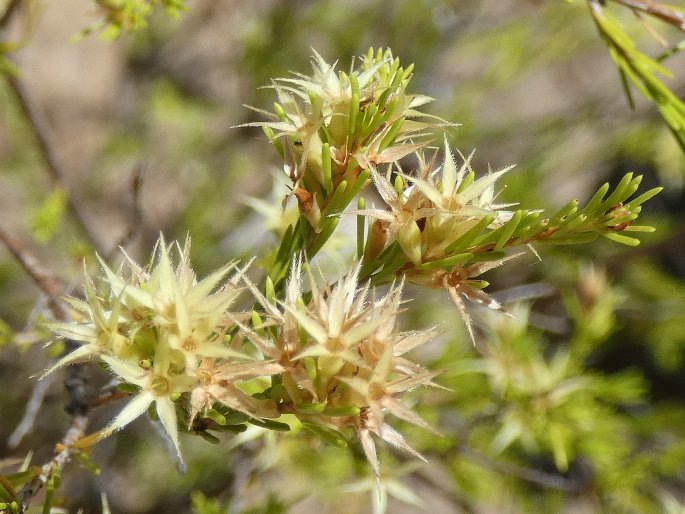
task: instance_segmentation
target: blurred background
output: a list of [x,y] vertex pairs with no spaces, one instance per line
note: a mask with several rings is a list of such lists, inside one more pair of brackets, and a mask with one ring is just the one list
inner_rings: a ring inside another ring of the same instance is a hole
[[[527,207],[558,208],[572,198],[587,200],[604,181],[614,184],[629,170],[644,175],[642,190],[661,185],[666,189],[644,207],[645,222],[658,228],[633,249],[602,240],[589,245],[541,249],[541,262],[530,255],[488,277],[492,293],[523,284],[542,283],[555,292],[534,304],[531,319],[544,328],[544,357],[578,337],[579,329],[596,331],[582,362],[592,374],[637,376],[643,403],[613,411],[635,435],[620,458],[632,464],[610,474],[580,451],[564,478],[585,484],[572,490],[546,487],[496,467],[446,451],[419,430],[407,429],[408,441],[435,457],[418,472],[414,462],[398,463],[397,496],[387,510],[392,513],[432,512],[663,512],[682,501],[685,421],[685,192],[685,157],[653,105],[639,98],[633,111],[627,103],[617,73],[582,1],[570,4],[552,0],[444,0],[346,1],[190,0],[179,21],[157,12],[146,29],[107,43],[93,34],[74,44],[71,38],[98,19],[99,11],[87,0],[36,1],[29,16],[19,15],[7,28],[5,40],[27,38],[26,45],[13,55],[27,94],[44,119],[56,156],[68,174],[66,187],[79,202],[101,251],[110,252],[136,222],[136,237],[128,251],[145,261],[160,230],[170,239],[192,235],[194,264],[200,275],[233,258],[254,256],[275,240],[265,230],[257,237],[260,219],[244,201],[245,196],[260,197],[278,205],[285,190],[271,191],[280,161],[259,129],[238,126],[261,118],[243,105],[272,109],[271,79],[295,71],[309,74],[312,48],[344,69],[369,47],[391,47],[404,64],[416,63],[411,90],[435,97],[428,111],[461,125],[448,134],[452,145],[468,155],[475,147],[474,167],[481,172],[514,164],[501,197]],[[98,476],[72,462],[60,493],[67,511],[100,512],[100,492],[106,492],[113,513],[191,512],[191,495],[197,512],[247,512],[370,512],[372,479],[350,452],[303,443],[297,436],[265,437],[234,448],[230,437],[217,447],[188,437],[183,441],[189,470],[180,475],[146,420],[97,445],[93,457],[103,470]],[[64,191],[55,188],[12,88],[0,81],[0,226],[24,243],[62,282],[75,289],[80,282],[82,256],[89,251],[81,232],[64,212]],[[34,463],[45,460],[69,423],[59,376],[53,383],[32,431],[13,449],[8,442],[22,415],[39,373],[49,358],[31,321],[44,307],[39,292],[5,250],[0,247],[0,460],[35,450]],[[407,327],[442,323],[449,335],[423,359],[449,369],[451,361],[468,358],[473,351],[445,294],[410,290],[414,299]],[[447,373],[444,381],[455,391],[443,415],[429,409],[446,401],[443,396],[429,397],[424,414],[430,421],[455,416],[457,426],[484,405],[495,405],[485,378]],[[548,456],[530,454],[513,445],[504,460],[536,469],[554,469]],[[685,56],[675,56],[667,65],[677,73],[666,83],[682,98],[685,93]],[[659,43],[628,15],[624,18],[643,49],[659,54]],[[144,170],[140,193],[141,219],[137,219],[131,180],[137,168]],[[120,406],[113,405],[94,416],[93,429],[104,424]],[[601,498],[613,487],[628,505],[625,510]],[[489,452],[487,430],[472,443]]]

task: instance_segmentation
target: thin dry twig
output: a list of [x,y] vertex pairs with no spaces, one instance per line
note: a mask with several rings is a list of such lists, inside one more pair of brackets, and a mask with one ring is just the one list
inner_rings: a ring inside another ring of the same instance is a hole
[[644,13],[659,19],[681,30],[685,31],[685,14],[678,11],[665,4],[658,3],[651,0],[611,0],[634,11]]
[[48,125],[42,113],[33,101],[21,78],[13,74],[6,74],[7,82],[14,93],[36,141],[39,150],[45,162],[47,172],[54,187],[63,188],[68,191],[67,200],[67,212],[91,244],[100,254],[104,255],[103,248],[95,232],[86,221],[83,208],[68,186],[68,174],[50,140]]
[[107,259],[111,260],[121,247],[125,248],[137,237],[141,231],[143,224],[142,195],[142,188],[146,167],[145,163],[137,163],[133,169],[130,181],[130,189],[132,197],[132,201],[133,207],[128,230],[120,240],[115,244],[107,255]]
[[88,415],[77,415],[72,420],[71,425],[65,434],[60,444],[56,446],[56,450],[53,458],[41,467],[41,473],[22,488],[17,494],[17,501],[20,513],[26,512],[32,498],[46,485],[54,466],[61,470],[69,459],[72,452],[72,445],[84,435],[88,420]]
[[571,493],[578,493],[584,490],[589,486],[587,480],[578,480],[564,476],[522,466],[501,460],[494,460],[489,458],[485,455],[465,445],[459,449],[459,454],[486,469],[500,473],[503,473],[547,489],[554,489]]
[[[41,474],[25,485],[18,493],[19,512],[24,513],[31,499],[46,484],[54,465],[61,470],[71,454],[71,445],[83,435],[88,421],[88,412],[90,408],[87,387],[87,364],[77,364],[69,367],[66,372],[65,382],[68,398],[66,409],[72,417],[72,424],[62,440],[62,444],[50,461],[43,466]],[[44,269],[30,251],[19,241],[0,228],[0,239],[33,281],[47,296],[49,309],[56,319],[64,320],[68,319],[68,313],[59,296],[62,292],[62,288],[50,273]],[[29,430],[44,398],[44,388],[39,385],[35,389],[23,420],[15,432],[19,438]],[[75,342],[67,340],[65,351],[70,352],[78,346]]]
[[17,447],[23,439],[32,429],[45,397],[51,386],[57,378],[57,374],[52,374],[38,381],[32,391],[25,408],[24,415],[19,423],[8,439],[8,446],[13,449]]
[[0,228],[0,240],[6,247],[41,291],[47,295],[48,301],[48,306],[51,312],[56,319],[63,320],[67,319],[67,312],[60,298],[62,293],[62,289],[52,275],[40,265],[38,261],[28,249],[18,240]]

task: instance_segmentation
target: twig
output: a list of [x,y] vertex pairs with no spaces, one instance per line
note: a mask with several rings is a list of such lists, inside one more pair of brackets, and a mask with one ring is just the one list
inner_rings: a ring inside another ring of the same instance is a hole
[[17,494],[17,501],[20,513],[25,513],[32,498],[39,492],[42,487],[46,485],[54,466],[61,470],[63,469],[71,454],[71,448],[74,443],[84,435],[88,420],[87,415],[78,415],[73,418],[70,426],[60,444],[56,448],[55,454],[51,460],[42,466],[41,473],[22,488]]
[[[66,372],[65,385],[68,395],[67,412],[73,416],[71,426],[62,440],[62,444],[52,459],[42,467],[42,473],[23,487],[19,492],[17,498],[21,513],[25,512],[32,497],[46,484],[54,465],[61,469],[69,458],[71,451],[70,446],[83,435],[88,421],[89,403],[87,389],[87,364],[77,364],[69,367]],[[33,281],[47,296],[49,308],[56,319],[64,320],[68,319],[68,314],[59,297],[62,289],[55,279],[44,269],[30,251],[18,241],[0,228],[0,239]],[[34,391],[22,421],[12,437],[20,438],[32,424],[39,409],[44,395],[39,384]],[[67,339],[65,352],[73,351],[78,345],[73,341]]]
[[14,13],[19,7],[21,3],[21,0],[11,0],[5,9],[5,11],[0,18],[0,28],[4,28],[8,23],[14,14]]
[[133,207],[128,231],[112,248],[107,255],[107,260],[112,259],[119,247],[127,247],[139,234],[143,225],[143,216],[141,196],[142,196],[142,185],[146,167],[144,163],[137,163],[133,169],[130,181],[130,188],[132,196]]
[[48,306],[53,315],[56,319],[63,320],[67,319],[67,313],[59,297],[62,293],[62,289],[57,282],[48,271],[44,270],[40,264],[30,251],[20,242],[8,234],[0,227],[0,240],[15,258],[33,281],[47,296],[48,300]]
[[644,13],[659,19],[674,26],[679,29],[685,31],[685,15],[673,9],[667,5],[658,3],[650,0],[611,0],[635,11]]
[[90,243],[100,254],[104,255],[103,248],[96,234],[86,222],[83,209],[80,203],[69,189],[67,179],[68,175],[55,150],[50,141],[48,126],[42,114],[31,98],[25,86],[20,78],[14,74],[6,74],[7,81],[14,93],[33,134],[40,152],[45,162],[48,174],[54,186],[64,188],[68,191],[67,200],[67,211],[75,223],[86,237]]
[[419,468],[413,475],[413,477],[419,480],[439,493],[453,504],[459,507],[460,510],[468,514],[476,514],[476,510],[468,501],[463,498],[453,489],[442,483],[440,480],[423,468]]
[[30,432],[34,425],[37,416],[43,403],[44,397],[55,380],[58,375],[52,374],[38,381],[35,385],[25,409],[24,415],[20,422],[10,436],[8,440],[8,446],[13,449],[17,447],[25,436]]
[[480,466],[489,470],[506,474],[539,486],[545,488],[558,490],[571,493],[578,493],[585,489],[588,484],[584,481],[565,477],[559,474],[554,474],[535,469],[533,469],[500,460],[493,460],[479,452],[463,444],[459,449],[459,454],[467,458]]

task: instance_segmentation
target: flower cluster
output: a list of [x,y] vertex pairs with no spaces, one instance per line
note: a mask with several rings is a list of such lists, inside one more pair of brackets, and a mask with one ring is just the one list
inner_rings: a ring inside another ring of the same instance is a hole
[[[375,444],[377,438],[418,457],[422,458],[388,422],[391,416],[434,432],[433,428],[405,404],[406,393],[421,386],[436,387],[435,373],[406,356],[436,336],[436,329],[402,332],[397,329],[404,281],[447,290],[476,342],[464,298],[497,310],[502,306],[483,290],[489,284],[479,276],[539,243],[565,244],[587,242],[601,235],[630,246],[639,242],[624,233],[652,231],[650,227],[633,225],[644,202],[659,192],[658,187],[631,199],[642,179],[628,173],[610,194],[607,183],[581,208],[575,199],[547,218],[540,209],[511,209],[515,204],[499,204],[496,183],[511,167],[477,176],[471,166],[472,154],[458,167],[445,137],[443,162],[426,158],[422,148],[432,139],[431,130],[445,124],[415,110],[430,99],[405,92],[412,75],[389,51],[369,51],[348,73],[338,72],[315,53],[312,76],[297,75],[273,82],[279,100],[269,121],[259,123],[281,156],[299,207],[298,219],[279,232],[280,246],[264,256],[264,269],[269,271],[261,290],[232,262],[199,281],[190,266],[190,244],[168,246],[161,238],[149,265],[143,268],[127,257],[117,273],[101,261],[104,274],[98,286],[86,276],[84,300],[69,298],[76,321],[49,323],[54,333],[82,344],[78,349],[60,360],[52,369],[91,358],[100,360],[135,395],[111,423],[94,438],[110,435],[153,407],[180,457],[179,429],[213,439],[207,430],[244,429],[247,422],[269,429],[288,430],[291,420],[333,445],[346,445],[356,435],[380,485],[380,466]],[[349,213],[357,216],[357,262],[334,283],[312,272],[304,257],[311,260],[335,232],[342,213],[373,182],[383,205],[366,209],[363,197]],[[545,375],[532,385],[541,390],[553,381],[563,390],[566,374]],[[242,293],[254,307],[251,313],[235,310],[235,302]],[[405,172],[398,160],[412,154],[417,169]],[[384,296],[371,287],[378,284],[390,284]],[[566,462],[565,454],[556,452],[559,464]]]
[[[402,285],[394,285],[380,298],[368,286],[358,287],[359,266],[333,286],[324,281],[322,288],[308,270],[309,291],[302,291],[302,259],[294,260],[283,302],[265,297],[232,262],[198,282],[189,263],[190,244],[168,246],[160,239],[151,265],[145,270],[128,258],[117,274],[102,261],[104,287],[99,293],[94,283],[86,277],[85,300],[70,298],[69,302],[81,319],[77,322],[55,322],[48,325],[55,333],[81,343],[80,348],[63,358],[50,370],[95,356],[102,361],[120,382],[135,386],[135,396],[99,436],[107,436],[139,417],[153,404],[160,420],[180,456],[178,419],[192,426],[198,416],[217,416],[216,404],[257,421],[287,413],[295,414],[303,425],[328,441],[345,444],[348,436],[340,431],[356,431],[377,478],[380,472],[372,434],[419,457],[385,419],[386,412],[427,429],[431,427],[401,402],[402,394],[421,385],[433,385],[435,374],[403,356],[433,338],[436,331],[398,332],[395,326],[401,303]],[[250,289],[260,309],[251,315],[230,310],[236,299],[246,289]],[[240,383],[260,379],[260,392],[249,395]],[[178,253],[178,264],[174,267],[173,253]]]
[[411,80],[413,66],[401,68],[399,59],[393,58],[391,50],[370,50],[361,59],[360,66],[356,69],[353,62],[348,73],[338,72],[318,54],[314,54],[312,76],[296,74],[292,77],[274,80],[273,87],[279,97],[272,113],[259,110],[271,120],[252,124],[263,127],[272,143],[284,160],[284,168],[293,183],[293,194],[297,197],[301,211],[315,228],[319,228],[322,212],[331,202],[331,197],[344,182],[343,191],[361,188],[368,181],[368,174],[361,175],[363,171],[377,165],[394,162],[420,148],[431,136],[429,129],[444,122],[432,118],[416,109],[433,100],[425,95],[408,94],[407,88]]
[[435,166],[436,159],[426,160],[421,151],[416,151],[417,169],[414,173],[404,173],[399,165],[389,166],[385,175],[372,167],[372,180],[384,204],[380,208],[358,209],[352,212],[373,219],[365,244],[363,275],[372,277],[376,283],[386,282],[401,274],[421,286],[446,289],[465,322],[471,339],[475,340],[469,316],[463,302],[463,298],[497,310],[502,306],[483,290],[488,284],[478,276],[524,253],[516,248],[534,251],[533,243],[570,244],[590,241],[601,235],[618,242],[635,246],[639,241],[621,232],[651,232],[651,227],[630,225],[638,216],[642,203],[659,192],[660,188],[653,189],[624,204],[639,186],[641,178],[628,173],[608,197],[609,185],[605,184],[583,208],[574,200],[548,218],[542,216],[544,210],[534,209],[508,210],[517,204],[496,203],[500,191],[496,190],[496,181],[511,170],[512,166],[477,177],[471,166],[472,154],[467,157],[462,156],[463,164],[458,168],[445,137],[443,165]]
[[[130,384],[138,388],[135,396],[102,433],[104,437],[123,427],[141,415],[154,403],[159,418],[180,456],[178,432],[178,401],[185,393],[193,398],[194,411],[218,401],[250,416],[278,415],[271,402],[258,400],[243,393],[233,385],[233,381],[244,380],[279,372],[280,368],[272,363],[255,361],[248,355],[240,351],[228,335],[231,326],[229,309],[243,289],[238,285],[242,270],[236,270],[235,263],[228,264],[199,282],[190,265],[190,244],[167,246],[161,237],[155,249],[150,269],[144,269],[127,257],[119,273],[115,273],[102,261],[104,287],[99,294],[94,283],[86,275],[84,300],[73,298],[68,299],[81,321],[48,323],[48,327],[57,334],[80,343],[80,347],[60,360],[51,370],[95,356],[101,360],[122,383]],[[178,254],[178,265],[174,268],[171,252],[174,247]],[[231,270],[235,270],[233,278],[225,280]]]
[[[284,370],[274,397],[282,410],[294,413],[307,428],[335,442],[344,443],[345,436],[338,431],[353,426],[376,476],[381,475],[372,434],[401,449],[420,457],[385,420],[386,413],[429,430],[434,429],[400,401],[403,394],[422,385],[437,386],[432,380],[437,374],[406,358],[405,354],[431,340],[436,334],[435,330],[399,332],[395,326],[401,303],[402,284],[393,284],[383,297],[378,298],[373,290],[369,301],[369,286],[358,287],[359,265],[332,286],[326,282],[320,288],[312,273],[307,270],[310,292],[306,295],[302,292],[301,264],[299,260],[293,264],[284,301],[275,303],[253,290],[268,319],[253,330],[240,326],[246,334],[260,350],[280,364]],[[303,300],[305,296],[312,296],[308,303]]]

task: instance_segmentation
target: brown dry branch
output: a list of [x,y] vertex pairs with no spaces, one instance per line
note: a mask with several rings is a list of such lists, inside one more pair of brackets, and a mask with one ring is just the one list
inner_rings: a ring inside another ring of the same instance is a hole
[[459,455],[484,468],[498,473],[502,473],[547,489],[554,489],[574,494],[580,493],[589,487],[591,482],[584,475],[579,478],[571,477],[567,477],[557,473],[551,473],[526,467],[502,460],[495,460],[467,446],[463,446],[459,448]]
[[145,163],[139,162],[133,168],[130,180],[130,190],[132,198],[132,208],[131,217],[128,230],[113,246],[107,255],[107,260],[111,260],[118,252],[119,248],[124,248],[131,244],[138,236],[142,230],[143,224],[142,193],[142,188],[146,167]]
[[19,512],[22,514],[26,512],[29,506],[31,499],[46,485],[54,467],[62,470],[70,458],[72,451],[72,445],[84,435],[86,427],[88,423],[88,416],[85,414],[74,416],[71,424],[60,444],[56,446],[55,453],[52,459],[44,464],[41,468],[41,473],[23,487],[17,494],[17,502],[19,506]]
[[23,114],[27,121],[41,155],[46,165],[46,169],[53,186],[57,188],[64,188],[67,192],[67,210],[73,221],[90,243],[101,255],[105,255],[104,249],[98,237],[93,229],[87,222],[84,214],[85,210],[68,186],[68,173],[60,159],[56,150],[50,139],[50,133],[48,125],[42,112],[34,102],[20,77],[14,74],[6,74],[7,82],[14,93]]
[[63,303],[59,298],[63,291],[51,273],[44,269],[30,251],[17,239],[11,236],[0,227],[0,240],[6,247],[32,280],[47,297],[48,301],[48,306],[52,314],[56,319],[63,320],[67,319],[67,312]]
[[632,10],[637,13],[643,13],[659,19],[681,30],[685,31],[685,14],[674,9],[668,5],[650,0],[612,0],[615,2]]
[[[71,445],[84,435],[88,420],[89,403],[86,378],[87,364],[76,364],[67,369],[65,379],[65,386],[68,396],[66,410],[72,417],[71,425],[63,438],[52,459],[42,466],[41,473],[23,487],[17,494],[20,514],[25,512],[31,500],[47,482],[54,467],[61,470],[69,459],[71,452]],[[68,319],[68,313],[59,296],[62,292],[62,288],[50,273],[44,269],[30,251],[19,241],[0,228],[0,240],[26,272],[32,280],[48,298],[48,306],[55,319],[64,320]],[[37,394],[35,402],[30,403],[30,408],[35,411],[39,410],[42,396]],[[69,352],[79,345],[68,340],[64,351]],[[26,413],[25,419],[35,418],[35,414]],[[28,431],[25,426],[22,431]]]

